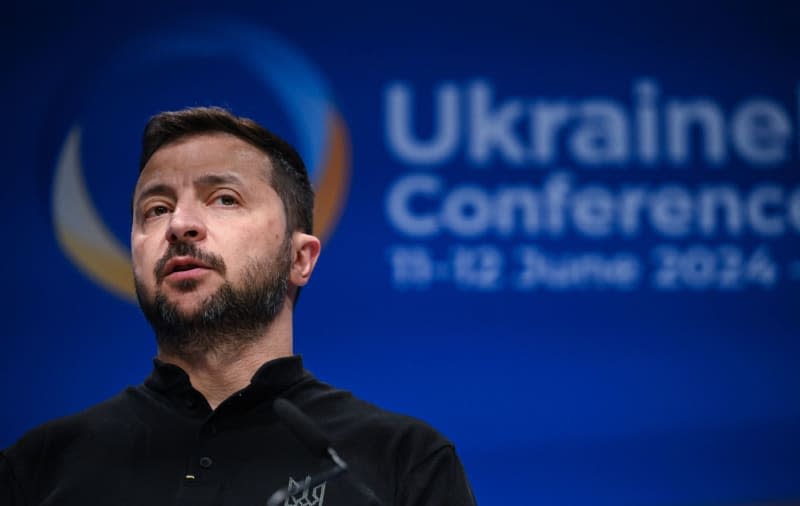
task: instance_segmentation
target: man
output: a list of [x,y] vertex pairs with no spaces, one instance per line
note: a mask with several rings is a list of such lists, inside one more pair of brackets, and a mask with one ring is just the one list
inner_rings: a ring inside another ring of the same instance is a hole
[[48,423],[30,432],[0,456],[0,505],[264,505],[275,491],[319,475],[333,464],[320,456],[294,421],[275,415],[274,400],[284,397],[310,419],[311,431],[319,430],[349,466],[351,472],[287,498],[279,504],[317,506],[372,504],[465,506],[475,502],[452,444],[422,422],[385,412],[315,379],[292,352],[292,313],[301,287],[309,281],[320,252],[320,241],[312,235],[313,192],[303,162],[291,146],[253,122],[217,108],[196,108],[155,115],[145,128],[139,178],[133,195],[132,257],[139,304],[155,332],[158,348],[153,372],[145,382],[81,413]]

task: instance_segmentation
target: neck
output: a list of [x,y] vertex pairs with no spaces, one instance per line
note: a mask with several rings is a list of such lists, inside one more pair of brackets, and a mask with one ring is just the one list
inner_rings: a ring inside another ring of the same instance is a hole
[[176,365],[188,374],[192,386],[204,396],[212,409],[216,409],[224,400],[249,385],[254,374],[263,364],[271,360],[292,355],[292,335],[291,312],[287,315],[281,315],[274,320],[264,334],[257,339],[234,349],[219,349],[192,356],[179,356],[159,350],[157,357],[162,361]]

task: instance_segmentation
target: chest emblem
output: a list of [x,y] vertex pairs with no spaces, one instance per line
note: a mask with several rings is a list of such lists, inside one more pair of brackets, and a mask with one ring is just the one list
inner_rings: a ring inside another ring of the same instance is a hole
[[[301,493],[294,495],[289,495],[284,502],[284,506],[323,506],[324,495],[327,481],[312,488],[307,488]],[[289,478],[288,489],[290,494],[295,490],[300,489],[311,481],[311,477],[307,476],[302,482],[297,482],[291,477]]]

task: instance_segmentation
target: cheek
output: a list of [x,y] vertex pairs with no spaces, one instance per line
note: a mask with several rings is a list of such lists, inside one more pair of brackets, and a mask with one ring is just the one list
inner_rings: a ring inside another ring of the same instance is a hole
[[[282,243],[285,235],[285,223],[279,218],[272,217],[261,219],[255,222],[245,223],[220,223],[217,229],[218,233],[215,241],[219,246],[235,253],[241,248],[259,251],[263,253],[271,251],[272,247]],[[238,249],[234,244],[240,244]]]
[[152,269],[155,263],[154,254],[150,251],[154,248],[148,246],[145,240],[132,239],[131,257],[134,276],[140,279],[147,279],[152,277]]
[[286,227],[285,222],[281,219],[277,217],[272,217],[265,225],[265,230],[269,231],[267,235],[270,238],[271,242],[279,244],[282,242],[286,233]]

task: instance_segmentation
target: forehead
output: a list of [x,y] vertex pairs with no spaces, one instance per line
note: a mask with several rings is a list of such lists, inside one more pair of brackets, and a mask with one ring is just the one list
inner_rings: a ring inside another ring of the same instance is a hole
[[269,184],[270,180],[271,163],[267,154],[245,141],[227,133],[210,133],[193,135],[181,138],[158,149],[150,158],[140,174],[136,188],[137,193],[146,183],[161,182],[175,184],[190,183],[196,176],[220,173],[234,173],[248,183],[260,182]]

